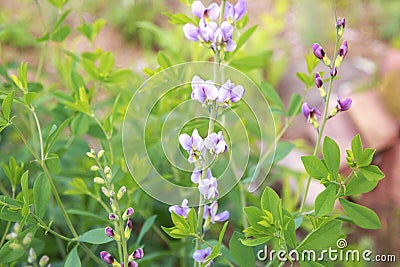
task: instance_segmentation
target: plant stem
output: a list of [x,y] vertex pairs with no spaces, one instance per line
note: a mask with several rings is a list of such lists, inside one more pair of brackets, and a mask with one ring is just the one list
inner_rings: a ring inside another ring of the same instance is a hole
[[4,242],[5,242],[5,240],[11,225],[11,222],[9,221],[6,226],[4,230],[4,233],[1,239],[0,243],[0,247],[2,247]]
[[110,161],[112,165],[114,162],[114,157],[113,148],[112,144],[111,137],[107,132],[102,124],[98,118],[94,115],[92,116],[95,121],[102,131],[106,138],[108,146],[109,146],[110,156]]
[[52,229],[39,217],[35,214],[31,212],[31,216],[37,221],[39,226],[48,232],[61,239],[68,242],[76,242],[77,240],[75,239],[69,238],[65,236],[60,234]]

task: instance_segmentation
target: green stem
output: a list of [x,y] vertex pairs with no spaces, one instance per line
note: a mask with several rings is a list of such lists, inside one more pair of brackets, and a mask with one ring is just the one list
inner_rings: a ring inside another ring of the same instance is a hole
[[112,165],[114,162],[114,158],[113,147],[111,139],[111,136],[109,135],[100,121],[94,114],[93,116],[92,116],[95,121],[102,131],[105,137],[106,137],[107,143],[109,147],[110,155],[110,161]]
[[[245,192],[244,185],[240,183],[239,186],[241,202],[241,206],[242,210],[247,206],[246,201],[246,197]],[[247,218],[244,212],[242,212],[243,228],[243,229],[247,229],[249,226],[249,222],[248,224]]]
[[70,238],[69,238],[65,236],[60,234],[52,229],[39,217],[35,214],[31,212],[31,216],[37,221],[39,226],[48,232],[62,240],[69,242],[75,242],[78,240]]
[[9,221],[6,226],[4,230],[4,233],[1,239],[0,243],[0,247],[2,247],[4,243],[9,230],[11,225],[11,222]]

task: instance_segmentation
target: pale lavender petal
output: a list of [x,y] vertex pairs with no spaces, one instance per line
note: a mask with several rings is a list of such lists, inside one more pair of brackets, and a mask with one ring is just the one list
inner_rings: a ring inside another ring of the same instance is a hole
[[204,144],[207,149],[214,149],[216,144],[217,144],[218,140],[218,137],[216,133],[212,133],[204,140]]
[[206,81],[206,82],[203,87],[206,94],[208,100],[215,100],[218,96],[218,90],[214,84],[210,81]]
[[201,1],[194,1],[192,4],[192,11],[195,16],[199,18],[202,18],[204,13],[205,8]]
[[191,181],[194,183],[198,183],[201,175],[202,173],[202,171],[201,170],[197,170],[197,168],[195,168],[191,176]]
[[215,216],[214,219],[215,222],[225,222],[227,219],[228,221],[228,219],[230,215],[229,211],[224,211],[220,213]]
[[205,12],[207,12],[207,13],[209,17],[212,21],[216,21],[219,17],[220,12],[220,8],[218,4],[214,3],[212,4],[207,8]]
[[224,17],[225,19],[233,22],[235,14],[235,9],[232,4],[231,4],[227,2],[225,8]]
[[302,108],[302,114],[307,118],[308,118],[310,114],[311,108],[307,103],[303,103]]
[[238,85],[233,88],[231,92],[230,101],[234,103],[239,101],[244,95],[245,91],[244,87],[240,85]]
[[183,148],[187,151],[190,151],[192,148],[193,143],[192,139],[193,138],[188,135],[189,134],[184,133],[179,136],[179,142]]
[[183,31],[185,36],[188,40],[195,41],[199,41],[200,33],[199,28],[194,25],[195,24],[190,23],[183,25]]
[[235,50],[237,45],[236,44],[231,38],[229,41],[228,39],[225,50],[227,52],[231,52]]
[[215,153],[217,154],[224,153],[227,149],[228,147],[225,141],[224,140],[220,140],[222,141],[219,141],[215,147]]
[[223,38],[223,39],[226,43],[230,38],[231,40],[233,32],[233,27],[229,22],[225,21],[220,26],[222,32]]
[[197,150],[200,151],[202,151],[203,147],[204,147],[203,140],[199,134],[197,129],[195,129],[192,134],[193,147]]
[[235,16],[234,20],[237,21],[241,20],[244,16],[246,12],[246,0],[238,0],[237,4],[235,6]]

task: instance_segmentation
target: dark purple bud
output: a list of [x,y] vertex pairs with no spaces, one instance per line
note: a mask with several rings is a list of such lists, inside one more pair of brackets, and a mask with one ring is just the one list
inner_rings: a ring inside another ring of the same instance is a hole
[[337,109],[340,111],[345,111],[351,108],[352,103],[352,99],[350,98],[346,98],[342,100],[339,96],[338,98],[337,101]]
[[129,217],[133,215],[134,211],[135,210],[131,207],[129,207],[126,211],[126,216]]
[[337,75],[337,68],[335,67],[333,67],[330,72],[331,76],[334,77]]
[[110,265],[113,265],[114,261],[114,260],[113,256],[106,251],[101,251],[100,254],[101,259],[106,263]]
[[135,250],[132,255],[134,259],[142,259],[144,255],[144,252],[142,248],[139,248]]
[[110,213],[109,215],[109,219],[110,221],[114,221],[118,219],[118,216],[113,213]]
[[321,115],[320,111],[316,108],[314,108],[310,107],[307,103],[304,103],[302,106],[302,112],[303,114],[307,119],[310,124],[311,120],[312,119],[317,120]]
[[346,57],[348,49],[348,44],[346,40],[344,41],[343,42],[339,49],[339,53],[338,51],[340,58],[341,56],[343,60]]
[[[130,267],[138,267],[139,266],[137,262],[133,261],[129,261],[127,266]],[[121,267],[124,267],[124,263],[121,263]]]
[[341,27],[345,28],[346,24],[346,19],[344,18],[338,18],[336,25],[338,28],[343,28]]
[[323,86],[323,82],[322,80],[319,72],[318,71],[315,75],[315,83],[317,87],[317,88],[321,88]]
[[126,227],[130,229],[131,231],[133,228],[133,223],[131,218],[129,218],[126,223]]
[[312,46],[312,50],[314,55],[319,59],[322,60],[325,56],[325,52],[321,46],[317,43],[314,43]]
[[105,231],[106,236],[113,238],[115,235],[115,234],[112,228],[111,227],[107,227],[106,226]]

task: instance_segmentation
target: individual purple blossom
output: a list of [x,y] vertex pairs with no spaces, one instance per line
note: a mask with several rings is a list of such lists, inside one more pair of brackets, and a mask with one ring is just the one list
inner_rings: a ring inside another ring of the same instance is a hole
[[330,73],[331,77],[333,77],[337,76],[338,71],[337,73],[337,67],[335,66],[331,69]]
[[339,49],[338,53],[341,58],[342,61],[346,56],[348,51],[348,44],[346,40],[344,40]]
[[126,223],[126,228],[130,230],[134,229],[133,228],[133,223],[132,218],[128,218],[127,222]]
[[302,111],[303,115],[307,118],[308,123],[312,123],[314,121],[312,120],[317,120],[321,115],[320,111],[316,108],[314,108],[310,107],[307,103],[304,103],[302,106]]
[[[196,250],[193,254],[193,259],[201,264],[204,264],[202,263],[206,262],[206,258],[210,255],[211,255],[212,251],[211,247],[208,247],[202,250]],[[210,261],[210,263],[206,265],[209,266],[211,266],[213,263],[213,261]]]
[[239,0],[235,6],[234,6],[228,2],[227,2],[225,7],[224,18],[231,23],[235,23],[241,20],[244,16],[246,12],[246,0]]
[[218,90],[217,88],[211,80],[205,81],[198,76],[194,76],[191,83],[192,91],[191,98],[198,101],[203,104],[205,104],[209,101],[215,100],[218,96]]
[[169,210],[172,214],[173,211],[174,213],[185,218],[187,218],[188,214],[190,210],[190,208],[186,205],[188,204],[188,200],[186,199],[185,198],[182,202],[181,206],[177,205],[171,206],[169,209]]
[[245,90],[242,85],[236,85],[229,80],[227,80],[219,89],[218,94],[217,101],[223,103],[230,103],[230,102],[234,103],[239,101],[244,96]]
[[[191,181],[194,183],[199,183],[199,181],[202,175],[203,171],[204,170],[199,170],[196,168],[195,168],[191,176]],[[209,167],[207,170],[207,176],[206,178],[208,179],[213,178],[211,171],[211,170]]]
[[[138,267],[139,266],[137,262],[133,261],[129,261],[127,266],[130,267]],[[124,263],[121,263],[121,267],[124,267]]]
[[106,251],[101,251],[100,254],[101,259],[106,263],[110,265],[113,265],[114,261],[114,259],[112,255]]
[[135,210],[131,207],[127,208],[127,210],[125,212],[126,216],[129,217],[133,215],[134,211]]
[[208,149],[209,149],[211,154],[220,154],[226,152],[228,148],[227,143],[226,143],[222,134],[222,131],[217,132],[219,133],[211,133],[204,141],[204,146]]
[[105,232],[106,236],[111,237],[111,238],[115,237],[115,235],[114,231],[111,227],[107,226],[105,229]]
[[233,27],[229,22],[225,21],[221,23],[221,25],[210,35],[210,39],[212,40],[211,48],[212,47],[214,51],[221,51],[224,46],[226,52],[230,52],[236,49],[236,44],[233,40],[232,38],[233,32]]
[[204,141],[203,140],[200,136],[197,129],[196,129],[192,132],[192,136],[189,136],[189,135],[185,133],[180,135],[179,137],[179,141],[182,147],[188,152],[189,156],[188,160],[191,164],[203,158],[205,151]]
[[218,208],[218,203],[219,202],[215,201],[210,205],[205,205],[204,207],[204,211],[203,218],[205,219],[209,219],[212,224],[213,224],[216,222],[224,222],[229,219],[230,214],[227,210],[217,214]]
[[340,96],[338,96],[337,101],[337,107],[338,111],[345,111],[351,108],[352,103],[352,99],[350,98],[341,99]]
[[110,213],[109,216],[109,220],[112,221],[118,220],[118,216],[116,214],[112,213]]
[[218,183],[216,178],[214,177],[210,177],[212,178],[204,179],[200,180],[199,185],[199,192],[203,195],[205,199],[213,199],[217,198],[219,194],[218,189]]
[[315,83],[317,87],[317,88],[321,88],[323,86],[323,82],[319,72],[316,72],[315,77]]
[[312,49],[313,53],[318,59],[322,60],[325,56],[326,55],[324,50],[318,43],[314,43],[312,46]]
[[212,4],[206,8],[204,6],[201,1],[197,1],[197,0],[192,3],[192,11],[194,15],[200,19],[204,19],[208,20],[215,21],[219,18],[220,12],[220,7],[215,3]]
[[339,29],[341,27],[345,28],[346,24],[346,19],[344,18],[338,18],[336,24],[336,25]]
[[140,248],[136,249],[132,254],[132,257],[135,259],[142,259],[144,255],[144,252],[142,248]]

